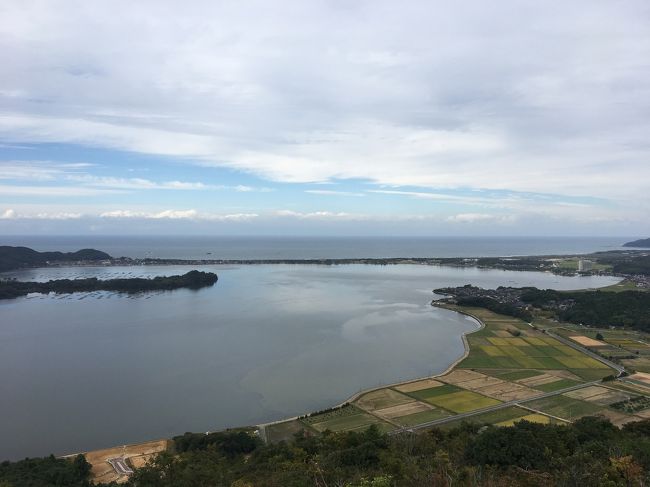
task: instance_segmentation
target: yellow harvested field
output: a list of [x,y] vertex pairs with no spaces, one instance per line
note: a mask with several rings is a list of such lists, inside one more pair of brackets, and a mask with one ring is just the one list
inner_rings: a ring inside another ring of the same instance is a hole
[[650,409],[648,409],[638,412],[634,413],[641,418],[646,419],[650,419]]
[[566,370],[560,369],[562,370],[546,370],[545,373],[556,377],[573,380],[580,381],[581,379],[580,377],[567,370]]
[[495,385],[475,390],[477,392],[483,395],[497,399],[505,402],[513,400],[518,400],[530,398],[540,395],[540,392],[517,384],[504,382],[503,384]]
[[506,384],[508,383],[497,378],[492,377],[488,376],[483,377],[474,379],[467,381],[462,382],[461,385],[464,388],[472,390],[484,388],[485,387]]
[[506,356],[506,355],[500,347],[493,345],[481,345],[480,347],[487,355],[492,356]]
[[525,420],[530,422],[546,424],[550,424],[550,418],[542,414],[533,413],[525,416],[505,421],[495,424],[498,426],[511,426],[520,421]]
[[418,381],[406,383],[395,387],[396,390],[407,393],[435,387],[443,386],[443,383],[434,379],[424,379]]
[[534,337],[533,337],[527,337],[523,339],[529,344],[535,346],[543,346],[547,344],[540,338]]
[[641,382],[644,384],[650,385],[650,374],[646,373],[638,372],[630,376],[630,379]]
[[568,392],[562,395],[576,399],[582,400],[586,400],[592,397],[601,395],[610,392],[610,390],[604,387],[598,386],[589,386],[580,389]]
[[414,402],[376,410],[373,413],[383,418],[390,419],[417,413],[420,412],[431,410],[433,406],[420,402]]
[[460,384],[464,382],[476,379],[487,377],[483,374],[469,370],[459,369],[455,370],[444,376],[440,377],[440,380],[452,384]]
[[553,375],[547,374],[543,374],[536,376],[532,377],[518,380],[517,382],[525,385],[533,387],[554,382],[561,380],[561,378]]
[[95,483],[108,483],[112,482],[123,483],[127,481],[128,477],[124,475],[118,475],[107,460],[116,457],[125,457],[135,469],[145,464],[145,462],[155,455],[168,449],[169,440],[159,440],[138,444],[93,451],[85,453],[86,460],[91,464],[91,480]]
[[635,395],[619,390],[615,390],[603,387],[595,386],[590,386],[585,388],[569,392],[564,394],[565,396],[594,403],[599,405],[606,406],[618,402],[626,400],[634,396]]
[[570,336],[569,338],[574,341],[584,346],[589,347],[593,347],[606,346],[607,344],[601,341],[590,338],[590,337],[578,335],[579,336]]
[[377,409],[381,409],[407,403],[414,402],[415,399],[388,388],[384,388],[364,394],[355,402],[360,408],[372,411]]

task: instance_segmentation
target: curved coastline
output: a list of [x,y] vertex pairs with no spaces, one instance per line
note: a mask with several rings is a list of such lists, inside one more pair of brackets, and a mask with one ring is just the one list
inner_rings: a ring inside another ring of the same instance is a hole
[[[329,409],[336,409],[351,403],[364,395],[381,389],[404,385],[428,379],[434,379],[448,374],[461,362],[467,357],[470,351],[469,343],[466,336],[484,329],[485,325],[478,317],[464,311],[458,310],[454,310],[441,306],[436,305],[434,299],[430,306],[467,316],[473,319],[479,325],[476,329],[462,333],[461,338],[464,350],[462,355],[455,360],[442,372],[432,375],[382,385],[362,390],[352,395],[342,402],[330,407]],[[312,414],[312,412],[308,412],[304,414],[282,419],[254,425],[261,430],[260,436],[264,435],[263,430],[268,426],[284,423],[290,421],[297,420],[302,417]]]

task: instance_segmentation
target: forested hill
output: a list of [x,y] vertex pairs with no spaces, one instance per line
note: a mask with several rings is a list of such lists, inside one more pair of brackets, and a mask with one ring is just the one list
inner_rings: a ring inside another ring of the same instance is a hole
[[26,247],[0,246],[0,272],[12,270],[27,267],[35,267],[45,265],[49,262],[70,262],[110,260],[111,256],[104,252],[93,249],[83,249],[76,252],[67,253],[59,252],[39,252]]
[[158,290],[172,290],[181,288],[198,289],[211,286],[217,282],[218,276],[214,273],[192,270],[183,275],[165,276],[159,276],[151,279],[143,278],[127,278],[100,280],[96,278],[51,280],[47,282],[26,282],[14,280],[0,280],[0,299],[12,299],[32,293],[42,293],[46,294],[51,292],[61,294],[80,292],[105,291],[114,291],[124,293],[137,293]]
[[646,248],[650,248],[650,238],[645,238],[647,239],[641,239],[630,242],[623,244],[623,247],[635,247]]
[[[138,469],[124,485],[128,487],[197,487],[201,486],[266,487],[340,486],[353,487],[464,487],[647,486],[650,479],[650,420],[628,423],[619,429],[604,418],[584,417],[566,425],[531,423],[523,420],[510,427],[497,427],[466,423],[449,430],[433,429],[422,434],[404,433],[387,436],[373,426],[362,432],[333,433],[328,431],[321,435],[297,434],[293,440],[264,446],[259,438],[240,432],[188,434],[174,438],[174,451],[159,455],[144,467]],[[81,455],[72,461],[53,457],[0,463],[0,486],[88,487],[90,466]]]

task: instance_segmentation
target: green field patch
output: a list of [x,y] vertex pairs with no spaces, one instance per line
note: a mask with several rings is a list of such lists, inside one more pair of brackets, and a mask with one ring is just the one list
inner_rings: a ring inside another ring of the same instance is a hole
[[528,355],[525,350],[527,348],[532,348],[530,347],[509,346],[507,347],[501,347],[504,352],[509,356],[514,358],[517,357],[527,356]]
[[384,388],[367,393],[358,398],[355,402],[361,408],[368,410],[375,410],[403,404],[413,402],[413,398],[389,388]]
[[563,364],[566,368],[573,369],[609,369],[608,366],[596,360],[585,356],[580,357],[555,357],[556,360]]
[[493,359],[497,366],[501,368],[513,369],[519,368],[519,364],[511,357],[496,357]]
[[565,368],[573,369],[586,368],[583,361],[577,357],[568,357],[564,356],[560,357],[558,356],[553,358],[565,366]]
[[515,406],[510,407],[504,408],[491,412],[483,413],[466,418],[452,421],[441,426],[442,429],[448,429],[459,426],[463,422],[478,424],[494,424],[505,421],[522,417],[530,413],[531,412]]
[[574,399],[562,395],[558,395],[526,403],[526,406],[567,420],[572,420],[582,416],[595,414],[603,409],[602,407],[588,402]]
[[480,348],[483,351],[489,356],[493,357],[500,356],[504,356],[506,355],[503,350],[499,347],[494,345],[481,345]]
[[519,357],[515,357],[514,360],[518,363],[520,367],[525,368],[529,368],[538,369],[544,367],[543,363],[533,357],[527,356],[523,356]]
[[590,357],[585,357],[584,355],[581,359],[584,364],[585,364],[586,368],[601,369],[609,369],[609,367],[601,362],[597,360]]
[[493,337],[488,337],[487,340],[493,345],[499,346],[503,346],[504,347],[508,345],[507,338]]
[[549,355],[549,350],[547,349],[554,348],[547,345],[541,345],[536,346],[529,346],[528,349],[528,354],[532,357],[542,358],[550,356]]
[[432,404],[457,413],[462,413],[495,405],[500,404],[500,401],[480,395],[476,393],[468,391],[462,391],[445,395],[426,398],[426,401]]
[[424,400],[426,401],[430,398],[434,397],[448,394],[464,390],[456,386],[449,384],[444,385],[412,392],[409,393],[409,395],[420,400]]
[[420,424],[429,422],[451,416],[449,415],[451,414],[438,408],[427,411],[424,411],[400,417],[394,418],[392,420],[404,426],[414,426]]
[[517,371],[508,372],[498,375],[498,377],[504,380],[513,381],[519,380],[541,375],[544,373],[536,370],[515,370]]
[[606,376],[613,374],[615,371],[609,368],[587,369],[571,369],[570,371],[582,379],[586,381],[592,381],[601,379]]
[[458,369],[464,369],[462,368],[471,369],[483,367],[491,367],[496,366],[492,361],[487,355],[480,355],[472,354],[460,362],[456,367]]
[[302,421],[310,425],[326,421],[333,419],[342,417],[351,416],[363,413],[363,411],[353,405],[349,404],[342,407],[330,410],[319,414],[317,413],[301,419]]
[[546,369],[566,369],[567,367],[553,357],[538,357],[537,359],[543,366],[539,368]]
[[554,346],[561,345],[561,342],[553,338],[547,337],[540,337],[540,339],[546,343],[548,345]]
[[524,340],[531,345],[536,346],[543,346],[547,344],[541,339],[542,338],[537,337],[525,337]]
[[500,426],[504,427],[511,426],[520,421],[527,421],[532,423],[551,424],[551,418],[542,414],[536,413],[532,413],[534,414],[529,414],[522,417],[508,420],[497,423],[496,426]]
[[559,350],[554,346],[553,346],[546,344],[547,345],[538,346],[536,347],[538,351],[542,352],[544,355],[550,357],[565,356],[565,354],[560,350]]
[[365,413],[352,415],[343,416],[312,424],[311,426],[318,431],[321,432],[328,430],[336,432],[337,431],[343,431],[359,429],[370,426],[372,424],[384,423],[372,415]]
[[535,386],[531,386],[535,389],[545,392],[551,392],[563,389],[574,386],[581,383],[568,379],[560,379],[560,380],[553,382],[542,384]]
[[566,345],[557,345],[553,348],[555,348],[559,351],[564,355],[569,356],[584,356],[583,352],[580,351]]

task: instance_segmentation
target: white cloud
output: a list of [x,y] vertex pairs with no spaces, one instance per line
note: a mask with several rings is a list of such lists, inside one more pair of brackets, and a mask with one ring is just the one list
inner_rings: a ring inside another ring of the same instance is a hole
[[214,186],[208,185],[198,182],[184,182],[178,181],[156,182],[147,179],[137,178],[128,178],[102,177],[85,174],[80,175],[73,175],[67,176],[67,180],[85,184],[89,186],[133,190],[163,189],[174,190],[197,190],[222,189],[226,186]]
[[[616,203],[607,214],[649,208],[650,148],[648,144],[650,95],[650,28],[647,1],[633,0],[624,3],[555,0],[523,4],[514,0],[462,3],[414,1],[405,6],[386,0],[349,3],[245,0],[233,3],[198,1],[190,5],[144,1],[84,2],[80,0],[34,3],[12,0],[3,3],[0,46],[5,56],[0,87],[0,138],[9,143],[47,142],[80,144],[175,157],[193,164],[228,167],[283,182],[326,182],[336,179],[359,179],[387,185],[432,188],[478,188],[579,196],[598,196]],[[116,180],[84,184],[116,189],[206,189],[198,182]],[[462,203],[460,199],[423,192],[410,192],[413,198]],[[500,202],[507,208],[537,211],[528,199]],[[539,210],[560,214],[559,203]],[[26,187],[8,195],[37,193]],[[594,210],[574,208],[576,216]],[[41,179],[57,176],[40,172]]]
[[355,215],[344,212],[317,211],[313,212],[302,212],[290,210],[279,210],[272,213],[276,216],[281,217],[288,217],[307,220],[316,220],[339,219],[353,220],[358,219],[366,219],[366,217],[362,215]]
[[8,209],[1,213],[0,214],[0,220],[17,220],[26,219],[49,220],[69,220],[82,218],[83,215],[79,213],[65,212],[43,212],[31,214],[22,214],[17,212],[13,209]]
[[125,193],[121,190],[64,186],[22,186],[0,185],[0,195],[7,196],[23,196],[46,197],[71,197],[88,196],[111,195]]
[[16,214],[15,210],[11,209],[7,209],[0,214],[0,219],[12,219],[16,218]]
[[515,219],[514,215],[505,216],[482,213],[463,213],[450,216],[446,218],[447,221],[455,223],[471,223],[488,222],[511,222]]
[[331,196],[345,196],[360,197],[364,197],[365,195],[364,193],[354,192],[341,191],[331,190],[305,190],[305,193],[320,195]]
[[257,218],[259,215],[252,213],[222,214],[206,213],[201,213],[194,209],[188,210],[166,210],[158,212],[146,212],[126,210],[115,210],[104,212],[98,215],[101,218],[116,219],[150,219],[157,220],[161,219],[180,220],[194,220],[217,221],[245,221]]

